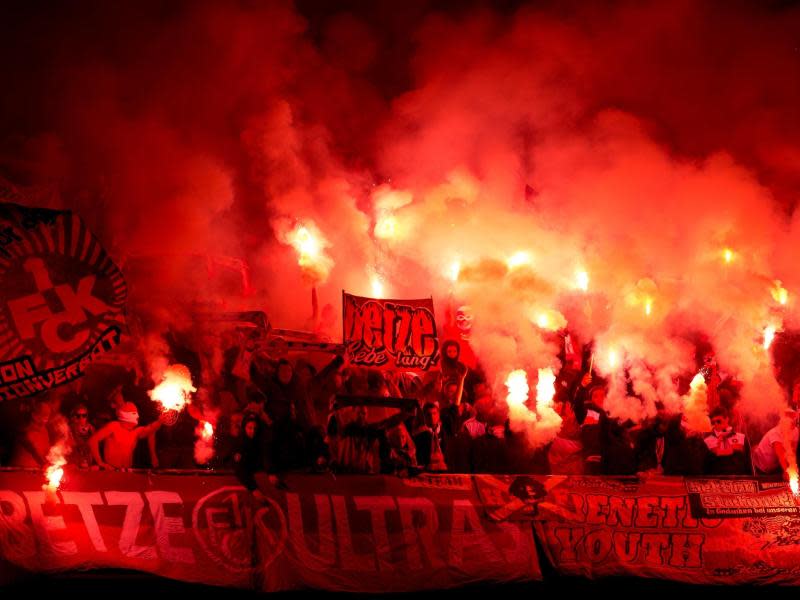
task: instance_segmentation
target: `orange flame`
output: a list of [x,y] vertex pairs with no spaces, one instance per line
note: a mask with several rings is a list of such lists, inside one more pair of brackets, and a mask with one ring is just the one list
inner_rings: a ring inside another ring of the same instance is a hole
[[64,462],[49,465],[45,471],[45,475],[47,482],[44,487],[48,490],[53,492],[59,489],[63,478],[64,473],[63,466]]
[[783,286],[781,280],[775,280],[773,286],[770,291],[771,295],[775,302],[781,305],[786,305],[788,301],[788,292]]
[[527,379],[527,375],[525,371],[520,368],[509,373],[504,383],[508,389],[507,400],[509,407],[519,407],[524,406],[528,398],[529,386]]
[[459,260],[454,260],[450,265],[447,271],[447,276],[450,281],[454,283],[458,281],[460,273],[461,265]]
[[555,395],[555,374],[551,368],[538,369],[538,378],[536,386],[537,393],[536,400],[537,413],[542,413],[542,409],[553,406],[553,399]]
[[67,462],[67,456],[71,451],[71,447],[63,437],[49,449],[46,459],[48,463],[44,473],[46,482],[42,487],[43,491],[50,493],[54,493],[60,488],[64,475],[64,466]]
[[191,393],[198,391],[192,384],[191,377],[189,370],[185,365],[178,364],[168,366],[163,375],[162,381],[152,390],[148,392],[151,399],[160,404],[162,412],[173,411],[181,411],[187,404],[191,402]]
[[798,472],[796,466],[791,466],[787,468],[787,472],[789,477],[789,486],[794,496],[800,496],[800,482],[798,478]]
[[321,234],[315,232],[315,228],[310,225],[297,224],[290,230],[283,235],[283,240],[294,248],[298,255],[298,264],[306,276],[314,281],[325,281],[333,265],[332,259],[325,254],[324,250],[329,244]]
[[385,288],[383,278],[376,272],[373,271],[370,277],[370,284],[371,296],[374,298],[384,298]]
[[763,332],[763,346],[764,350],[769,350],[777,331],[777,327],[773,325],[768,325]]
[[588,291],[589,283],[589,277],[588,272],[580,268],[576,273],[575,279],[575,283],[577,288],[584,292]]
[[373,231],[375,236],[380,239],[389,240],[397,238],[400,233],[400,226],[396,216],[389,214],[379,218],[376,223]]
[[545,309],[532,315],[532,319],[537,326],[541,329],[549,331],[557,331],[566,327],[567,322],[564,316],[558,311],[551,309]]
[[313,235],[309,229],[304,226],[299,226],[291,235],[290,241],[302,258],[313,259],[319,256],[321,250],[319,240]]
[[506,261],[508,269],[511,270],[515,269],[519,267],[532,264],[533,260],[532,256],[528,251],[520,250],[511,255]]
[[736,254],[731,248],[725,247],[722,252],[723,259],[726,264],[730,264],[736,259]]
[[214,434],[215,430],[214,423],[206,418],[216,419],[216,414],[211,414],[199,420],[195,428],[194,458],[197,464],[202,465],[208,464],[213,458],[215,454]]
[[702,370],[696,374],[690,383],[690,388],[688,393],[683,396],[683,415],[685,419],[687,428],[692,431],[701,432],[705,432],[710,430],[710,421],[708,416],[707,385]]

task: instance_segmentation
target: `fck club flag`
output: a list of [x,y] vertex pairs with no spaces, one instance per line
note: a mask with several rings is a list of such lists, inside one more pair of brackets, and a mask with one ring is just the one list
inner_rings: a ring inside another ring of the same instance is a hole
[[[0,203],[0,401],[30,396],[70,382],[80,377],[95,358],[118,345],[125,325],[126,284],[120,271],[79,217],[69,211],[31,208],[11,203]],[[14,200],[22,199],[14,191],[0,190],[0,198]]]

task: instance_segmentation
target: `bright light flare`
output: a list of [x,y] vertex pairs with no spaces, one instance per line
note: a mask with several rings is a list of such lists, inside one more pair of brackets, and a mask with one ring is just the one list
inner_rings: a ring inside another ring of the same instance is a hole
[[207,465],[213,459],[215,452],[214,436],[215,430],[213,423],[205,419],[200,419],[195,428],[194,458],[198,465]]
[[461,268],[461,264],[459,260],[454,260],[449,266],[447,270],[447,276],[450,281],[454,283],[458,281],[460,273]]
[[575,283],[577,288],[584,292],[588,291],[589,283],[589,276],[588,272],[580,268],[576,273],[575,278]]
[[532,264],[533,260],[532,256],[529,252],[520,250],[511,255],[507,260],[506,263],[509,270],[513,270],[520,267]]
[[781,305],[785,306],[788,302],[788,292],[783,286],[781,281],[775,280],[773,286],[770,291],[771,295],[775,302]]
[[708,409],[707,392],[708,388],[702,371],[696,373],[691,382],[689,392],[682,397],[683,408],[682,415],[685,426],[689,431],[698,432],[706,432],[710,430],[711,426],[708,414]]
[[762,343],[764,350],[769,350],[770,347],[776,335],[777,329],[774,325],[769,325],[764,328],[763,335],[763,343]]
[[47,480],[45,487],[49,490],[54,492],[59,489],[64,475],[63,463],[60,464],[56,463],[48,466],[45,471],[45,476]]
[[703,387],[703,389],[706,385],[705,378],[702,372],[698,372],[693,378],[690,384],[690,390],[697,391]]
[[315,282],[321,282],[325,280],[333,266],[333,260],[323,250],[330,245],[321,234],[317,232],[316,228],[310,225],[296,224],[295,226],[281,234],[282,240],[296,251],[298,258],[298,265],[305,276]]
[[619,363],[619,359],[617,351],[611,348],[608,353],[608,364],[610,368],[615,369]]
[[536,386],[536,401],[537,413],[541,413],[544,408],[553,406],[553,400],[555,393],[555,374],[551,368],[538,369],[538,378]]
[[644,302],[644,309],[645,315],[649,317],[652,313],[653,303],[653,299],[648,297],[647,297]]
[[162,380],[154,389],[148,392],[151,399],[161,405],[162,412],[173,411],[180,412],[187,404],[191,402],[191,393],[198,391],[192,384],[190,370],[184,365],[178,364],[168,366],[163,375]]
[[49,450],[46,459],[48,466],[44,469],[44,474],[46,482],[42,485],[42,489],[47,493],[54,493],[60,488],[64,475],[64,466],[67,462],[66,458],[71,451],[70,447],[64,439],[55,443]]
[[566,327],[567,322],[564,316],[558,311],[551,309],[544,309],[533,313],[530,318],[540,329],[548,331],[558,331]]
[[736,259],[736,254],[731,248],[727,247],[723,249],[722,254],[723,259],[726,264],[730,264]]
[[318,258],[321,252],[321,246],[320,242],[314,234],[305,226],[299,225],[296,229],[289,234],[289,243],[293,246],[300,256],[300,260],[312,260]]
[[384,283],[381,277],[377,274],[373,274],[370,278],[371,297],[376,298],[383,298],[385,290],[384,287]]
[[791,464],[787,469],[787,473],[789,477],[789,486],[792,493],[796,497],[800,495],[800,481],[798,475],[797,467]]
[[506,400],[509,407],[517,407],[524,406],[527,401],[530,388],[527,379],[527,375],[525,371],[520,368],[509,373],[505,381],[508,391]]
[[373,230],[375,236],[380,239],[389,240],[397,238],[399,234],[399,224],[397,218],[393,215],[390,214],[380,217],[377,221]]

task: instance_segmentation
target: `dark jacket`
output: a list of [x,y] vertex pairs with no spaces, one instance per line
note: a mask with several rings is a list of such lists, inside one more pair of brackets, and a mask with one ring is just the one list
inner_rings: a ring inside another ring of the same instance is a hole
[[[445,460],[448,437],[445,433],[443,424],[440,423],[437,431],[427,426],[418,429],[413,436],[414,444],[416,448],[416,457],[418,465],[424,468],[428,468],[438,470],[443,470],[442,467]],[[439,461],[432,464],[432,458],[434,458],[434,452],[437,447],[440,452]]]
[[663,464],[665,475],[703,475],[708,451],[707,447],[701,436],[688,433],[681,425],[681,415],[677,415],[670,422],[665,435],[665,444]]
[[285,424],[292,421],[296,423],[305,431],[310,425],[310,417],[307,413],[307,404],[303,396],[304,392],[294,376],[287,384],[280,383],[276,375],[266,383],[266,392],[267,400],[265,409],[270,418],[276,426]]
[[583,417],[580,421],[584,458],[584,466],[586,474],[605,475],[629,475],[636,473],[636,464],[633,444],[627,430],[619,420],[609,417],[605,410],[589,402],[585,402]]
[[252,438],[245,436],[245,429],[249,419],[245,419],[243,425],[238,447],[234,454],[234,471],[239,480],[249,491],[256,490],[255,473],[267,471],[267,452],[263,427],[256,419],[256,435]]

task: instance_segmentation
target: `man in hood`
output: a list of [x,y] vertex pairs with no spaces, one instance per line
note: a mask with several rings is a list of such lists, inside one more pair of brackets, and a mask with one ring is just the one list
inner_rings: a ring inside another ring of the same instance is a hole
[[[107,424],[89,438],[89,444],[93,458],[100,467],[106,469],[126,469],[132,467],[134,450],[139,440],[144,439],[151,435],[161,427],[164,415],[158,420],[146,426],[138,426],[139,414],[136,405],[131,402],[123,402],[117,410],[117,419]],[[100,452],[100,442],[103,442],[103,453]]]

